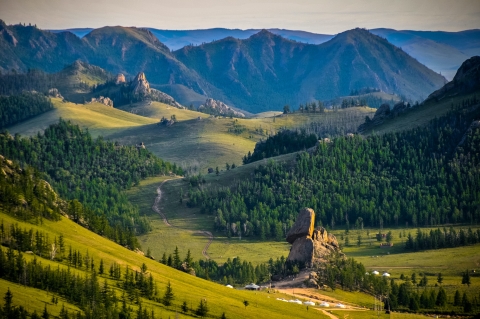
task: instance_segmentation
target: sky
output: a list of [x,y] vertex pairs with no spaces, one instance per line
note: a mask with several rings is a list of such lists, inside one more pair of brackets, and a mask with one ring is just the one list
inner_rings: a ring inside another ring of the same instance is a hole
[[382,27],[400,30],[431,30],[454,31],[480,28],[480,0],[302,0],[0,0],[0,18],[8,24],[31,23],[43,29],[59,29],[89,27],[95,28],[114,25],[144,27],[150,27],[160,29],[181,30],[202,29],[217,27],[246,29],[277,28],[307,31],[326,34],[334,34],[357,27],[370,29]]

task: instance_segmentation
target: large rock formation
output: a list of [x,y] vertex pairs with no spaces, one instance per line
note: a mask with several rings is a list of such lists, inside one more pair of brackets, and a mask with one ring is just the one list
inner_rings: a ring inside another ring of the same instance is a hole
[[145,100],[151,100],[161,102],[173,106],[177,108],[184,109],[185,107],[176,102],[174,98],[167,94],[158,90],[150,88],[150,84],[147,80],[144,72],[140,72],[135,78],[134,80],[130,82],[130,87],[132,95],[138,100],[144,101]]
[[132,91],[134,95],[142,96],[146,96],[150,94],[150,85],[146,78],[145,74],[144,72],[140,72],[130,84]]
[[301,262],[310,267],[318,263],[324,262],[327,257],[332,254],[340,251],[338,242],[333,234],[329,234],[322,226],[314,230],[314,225],[315,215],[313,210],[309,208],[303,208],[299,213],[294,225],[287,234],[287,241],[292,244],[292,246],[287,260]]
[[313,234],[314,228],[315,213],[312,209],[308,208],[304,208],[300,210],[300,211],[296,219],[295,223],[292,227],[288,232],[286,238],[287,242],[293,244],[296,240],[296,239],[304,237],[311,238]]
[[234,116],[237,117],[245,117],[245,114],[244,114],[233,109],[221,101],[208,98],[205,103],[199,106],[198,111],[216,115]]

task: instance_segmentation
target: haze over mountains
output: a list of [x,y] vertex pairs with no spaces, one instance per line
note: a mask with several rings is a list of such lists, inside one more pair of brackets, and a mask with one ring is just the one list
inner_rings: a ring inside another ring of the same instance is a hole
[[413,101],[422,100],[445,83],[446,79],[423,65],[403,51],[382,38],[362,29],[357,29],[346,31],[319,45],[302,43],[284,38],[264,29],[243,40],[231,37],[198,46],[188,46],[173,52],[150,31],[146,29],[119,27],[106,27],[93,30],[80,39],[70,32],[53,33],[30,26],[15,25],[8,26],[1,22],[0,27],[0,66],[3,71],[14,69],[21,72],[35,67],[48,72],[57,71],[79,59],[100,67],[112,73],[122,73],[131,78],[141,71],[145,73],[152,86],[166,92],[183,104],[198,103],[208,97],[219,99],[230,105],[254,113],[269,110],[279,110],[286,104],[296,107],[301,103],[319,99],[324,100],[347,95],[353,90],[368,87],[377,88],[388,93],[395,93]]

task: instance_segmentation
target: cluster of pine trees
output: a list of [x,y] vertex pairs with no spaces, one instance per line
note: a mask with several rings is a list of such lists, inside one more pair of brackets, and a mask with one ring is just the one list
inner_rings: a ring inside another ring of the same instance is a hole
[[[90,268],[88,275],[84,277],[68,269],[58,267],[56,268],[49,265],[43,266],[41,261],[36,258],[27,262],[23,257],[22,253],[16,252],[10,247],[6,252],[0,247],[0,278],[27,286],[45,290],[63,297],[68,301],[79,306],[83,310],[85,315],[75,314],[76,318],[132,318],[133,310],[127,306],[127,302],[138,304],[139,308],[136,318],[154,318],[147,310],[142,308],[140,297],[154,300],[157,293],[156,283],[152,279],[151,275],[147,275],[143,272],[133,271],[127,267],[125,272],[124,279],[119,286],[125,290],[126,294],[119,298],[115,292],[115,288],[109,286],[106,280],[101,284],[95,267]],[[72,318],[64,308],[62,318]],[[118,302],[122,302],[122,308],[117,307]]]
[[480,116],[478,109],[467,108],[474,102],[468,101],[441,118],[432,120],[429,125],[401,132],[370,136],[365,138],[355,136],[334,138],[331,142],[320,143],[315,152],[298,154],[295,164],[270,162],[265,165],[260,165],[251,179],[239,182],[231,187],[212,190],[192,189],[189,193],[189,205],[201,207],[201,212],[216,215],[214,227],[231,235],[255,236],[283,240],[286,231],[293,225],[297,212],[304,207],[310,207],[316,211],[316,225],[329,225],[332,229],[337,225],[348,226],[361,219],[366,226],[375,227],[405,225],[414,227],[464,222],[471,223],[480,220],[479,200],[480,196],[480,147],[480,129],[470,126],[474,119]]
[[307,149],[314,146],[317,142],[317,137],[314,133],[307,134],[305,130],[280,130],[277,134],[270,136],[264,141],[258,142],[253,153],[249,153],[243,157],[243,163],[245,164],[260,160],[262,159]]
[[60,215],[61,202],[57,198],[57,196],[46,181],[40,178],[40,173],[27,165],[22,170],[17,163],[9,160],[0,155],[0,169],[3,173],[0,174],[0,209],[6,213],[22,220],[34,220],[38,223],[43,217],[52,220],[57,220]]
[[148,176],[171,173],[182,174],[182,170],[176,166],[157,158],[149,151],[145,149],[119,145],[101,138],[93,139],[87,131],[83,131],[77,126],[61,120],[58,124],[51,125],[44,133],[28,138],[22,138],[18,135],[12,138],[8,133],[0,134],[0,154],[17,161],[22,165],[30,165],[43,172],[45,177],[59,194],[63,198],[70,199],[66,211],[74,221],[83,225],[96,232],[132,249],[139,246],[135,235],[147,232],[150,227],[147,220],[139,216],[138,209],[128,201],[123,191],[129,188]]
[[461,229],[457,231],[452,227],[448,230],[444,227],[442,230],[439,228],[435,230],[425,231],[418,229],[415,238],[409,233],[407,237],[407,241],[405,243],[405,248],[409,250],[424,250],[446,248],[451,248],[476,244],[480,242],[480,228],[473,232],[471,228],[467,230]]
[[268,263],[262,263],[255,266],[250,262],[243,260],[239,257],[231,259],[229,257],[225,263],[219,264],[213,260],[203,260],[193,261],[189,249],[184,260],[181,257],[177,246],[173,253],[168,255],[165,252],[159,262],[168,266],[188,273],[194,274],[199,277],[224,284],[237,285],[242,285],[254,282],[266,282],[270,280],[271,276],[277,276],[281,278],[291,275],[297,274],[305,265],[300,263],[287,261],[283,256],[275,261],[271,258]]
[[318,102],[305,103],[305,105],[301,104],[299,105],[298,112],[303,113],[324,113],[325,111],[325,107],[322,101],[316,101]]
[[0,95],[0,129],[7,127],[45,112],[49,110],[53,109],[53,105],[49,99],[43,94],[26,92],[19,95],[3,96]]

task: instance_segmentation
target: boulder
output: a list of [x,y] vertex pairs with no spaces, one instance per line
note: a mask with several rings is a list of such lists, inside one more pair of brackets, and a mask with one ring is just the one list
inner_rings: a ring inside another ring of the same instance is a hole
[[313,260],[314,247],[314,243],[312,239],[308,236],[304,236],[300,238],[297,238],[294,242],[292,246],[287,260],[292,261],[298,261],[307,263],[311,263]]
[[300,210],[300,211],[293,226],[288,232],[286,238],[287,242],[292,244],[299,238],[307,236],[307,237],[311,238],[313,233],[314,228],[315,214],[313,210],[309,208],[304,208]]

